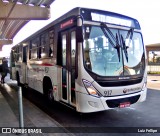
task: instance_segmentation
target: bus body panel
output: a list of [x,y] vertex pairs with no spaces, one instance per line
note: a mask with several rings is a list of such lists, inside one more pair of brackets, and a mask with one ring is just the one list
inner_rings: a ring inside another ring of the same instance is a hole
[[[93,112],[102,111],[110,109],[114,109],[112,108],[110,108],[107,104],[107,100],[116,101],[116,100],[119,101],[119,100],[125,98],[123,99],[130,98],[140,95],[140,97],[137,102],[142,102],[146,100],[147,89],[144,90],[144,91],[133,94],[119,96],[113,97],[103,97],[99,98],[86,94],[77,92],[77,99],[79,102],[77,106],[77,111],[79,112],[86,113]],[[113,108],[119,108],[120,104],[119,106]]]
[[36,65],[31,64],[28,69],[28,86],[38,91],[43,94],[43,81],[44,77],[48,77],[51,81],[52,82],[52,86],[57,86],[57,67],[53,66],[45,66],[36,64]]
[[[137,102],[141,102],[145,100],[147,92],[146,83],[147,75],[146,68],[142,69],[145,71],[141,77],[143,79],[137,83],[132,83],[129,85],[120,85],[114,86],[113,84],[109,86],[103,86],[98,83],[98,76],[101,79],[106,80],[107,84],[109,84],[109,77],[101,75],[99,76],[95,71],[91,69],[87,69],[85,59],[85,54],[91,50],[92,50],[91,54],[88,53],[88,57],[92,56],[94,51],[100,52],[99,48],[103,45],[106,51],[107,48],[102,37],[98,37],[93,40],[91,39],[99,32],[95,30],[89,39],[88,45],[94,46],[94,42],[96,43],[97,49],[90,49],[85,52],[84,49],[85,43],[85,33],[89,35],[91,31],[91,26],[93,26],[98,30],[102,27],[102,23],[106,23],[109,27],[113,28],[118,29],[118,31],[124,30],[130,32],[132,27],[134,28],[136,32],[140,33],[140,27],[138,21],[132,18],[118,14],[99,10],[80,8],[76,8],[61,17],[26,39],[16,46],[12,48],[17,51],[18,56],[22,55],[23,58],[22,61],[17,61],[16,54],[15,64],[12,68],[12,79],[16,79],[17,73],[18,73],[21,84],[27,84],[31,88],[45,95],[52,91],[49,97],[53,95],[55,101],[58,101],[75,108],[79,112],[85,113],[101,111],[119,107],[128,106]],[[43,58],[44,52],[50,47],[52,50],[52,56],[48,56]],[[132,75],[127,79],[120,79],[124,77],[121,75],[117,81],[115,82],[131,80]],[[50,45],[44,50],[45,46],[46,42]],[[100,47],[96,42],[103,43]],[[124,53],[121,58],[124,58],[120,60],[122,60],[126,57]],[[96,94],[92,93],[92,89],[98,93]],[[21,46],[26,45],[21,51]],[[64,62],[64,58],[67,63],[63,64]],[[144,64],[140,63],[139,67]],[[36,43],[34,39],[38,39]],[[146,52],[144,56],[146,60]],[[72,64],[74,60],[76,64]],[[145,48],[143,44],[144,51],[145,53]],[[144,67],[147,65],[145,63]],[[114,21],[118,21],[118,23]],[[105,21],[109,21],[108,23]],[[100,33],[102,33],[102,29]],[[107,43],[107,39],[105,42]],[[74,72],[76,73],[74,76]]]
[[15,65],[15,73],[12,73],[13,77],[15,76],[17,81],[17,77],[18,78],[20,83],[23,84],[27,83],[26,82],[25,78],[26,80],[26,64],[25,64],[22,62],[16,62]]
[[137,84],[124,86],[120,86],[115,88],[116,87],[101,87],[98,83],[94,81],[93,83],[92,83],[94,87],[98,90],[99,90],[99,91],[102,95],[107,97],[107,96],[111,97],[109,96],[114,96],[127,95],[133,93],[131,94],[135,93],[140,92],[142,88],[144,83],[143,84],[143,80],[142,82]]
[[[145,85],[144,90],[142,90],[142,89],[147,78],[146,75],[146,68],[145,71],[145,75],[143,79],[140,83],[126,86],[110,87],[103,87],[98,84],[88,73],[83,66],[83,61],[81,61],[83,57],[82,50],[82,46],[79,46],[79,54],[78,59],[79,63],[78,67],[79,75],[77,81],[76,90],[77,102],[78,100],[76,108],[78,112],[86,113],[91,112],[103,111],[104,110],[113,109],[108,106],[106,102],[108,100],[115,100],[119,101],[119,99],[128,98],[133,97],[133,98],[139,95],[139,96],[135,102],[142,102],[146,100],[147,89]],[[88,94],[88,93],[83,83],[83,80],[86,80],[92,83],[95,88],[104,96],[101,97],[96,97]],[[111,94],[109,93],[104,94],[105,90],[106,92],[110,91],[112,92]],[[119,108],[117,107],[119,106],[115,107],[113,108]],[[79,45],[81,45],[80,43]]]

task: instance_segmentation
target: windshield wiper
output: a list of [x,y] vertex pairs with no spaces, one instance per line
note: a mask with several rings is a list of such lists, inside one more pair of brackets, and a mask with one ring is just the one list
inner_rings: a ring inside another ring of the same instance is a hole
[[[113,34],[107,26],[107,25],[103,23],[101,23],[101,28],[107,39],[108,39],[108,40],[111,44],[115,48],[116,45],[113,43],[116,42],[116,39]],[[107,32],[105,31],[106,28]],[[109,35],[107,34],[108,31]],[[110,38],[110,36],[112,37]],[[109,35],[111,35],[109,36]],[[114,40],[112,41],[112,40]],[[111,38],[112,38],[112,39]],[[114,41],[114,42],[113,41]]]
[[127,62],[128,62],[128,53],[127,49],[129,48],[129,45],[132,39],[133,35],[133,33],[134,29],[132,27],[128,32],[126,38],[127,39],[129,39],[128,44],[127,46],[122,35],[121,36],[122,43],[124,52]]
[[[132,40],[134,28],[131,28],[128,32],[126,38],[127,40],[129,38],[129,40]],[[129,36],[130,36],[131,37],[129,37]]]
[[116,34],[116,46],[114,47],[117,51],[119,61],[120,63],[120,47],[122,46],[119,45],[119,41],[117,33]]
[[[117,50],[118,58],[120,63],[120,47],[121,47],[119,43],[118,35],[116,33],[116,38],[110,30],[105,23],[101,23],[101,28],[104,34],[113,47],[114,48]],[[108,31],[108,35],[107,33]],[[114,44],[115,43],[117,44]]]
[[129,39],[127,47],[129,48],[129,45],[132,39],[133,35],[133,33],[134,29],[132,27],[128,32],[126,38],[127,39]]
[[123,47],[124,53],[127,61],[128,63],[128,53],[127,49],[130,47],[126,46],[123,36],[121,34],[121,39]]

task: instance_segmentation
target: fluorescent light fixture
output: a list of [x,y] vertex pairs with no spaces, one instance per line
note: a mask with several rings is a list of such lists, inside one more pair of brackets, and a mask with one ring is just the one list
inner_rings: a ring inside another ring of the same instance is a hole
[[2,2],[9,3],[9,1],[7,0],[2,0],[4,1]]

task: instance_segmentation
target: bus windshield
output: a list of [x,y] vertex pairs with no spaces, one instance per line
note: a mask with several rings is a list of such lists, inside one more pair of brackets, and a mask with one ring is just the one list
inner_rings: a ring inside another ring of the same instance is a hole
[[[143,46],[142,37],[140,33],[133,30],[132,31],[112,28],[108,28],[109,30],[108,32],[104,27],[104,30],[102,26],[94,26],[86,25],[84,29],[85,29],[85,37],[83,46],[84,60],[85,68],[100,76],[124,76],[139,75],[143,73],[144,61],[145,63],[144,56],[144,50]],[[127,36],[130,35],[132,36]]]

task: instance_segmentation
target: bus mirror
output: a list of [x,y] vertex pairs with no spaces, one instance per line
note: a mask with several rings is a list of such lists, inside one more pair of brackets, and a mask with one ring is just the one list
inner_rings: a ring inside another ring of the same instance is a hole
[[82,42],[83,40],[83,34],[82,27],[80,26],[78,26],[76,32],[76,38],[77,42]]

